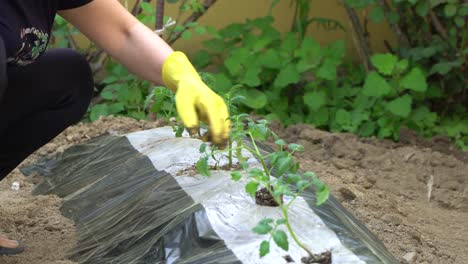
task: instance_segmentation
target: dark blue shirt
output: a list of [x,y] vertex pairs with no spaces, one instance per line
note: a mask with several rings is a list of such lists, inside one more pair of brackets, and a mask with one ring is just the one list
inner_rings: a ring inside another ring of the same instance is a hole
[[3,40],[5,44],[7,59],[9,65],[26,65],[33,62],[46,50],[49,40],[55,16],[58,10],[62,10],[75,8],[86,4],[93,0],[0,0],[0,36]]

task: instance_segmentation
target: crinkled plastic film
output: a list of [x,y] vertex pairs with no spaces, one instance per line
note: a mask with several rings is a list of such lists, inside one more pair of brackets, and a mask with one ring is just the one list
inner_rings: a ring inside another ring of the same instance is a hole
[[[201,141],[187,137],[175,138],[172,129],[167,127],[133,133],[122,136],[104,136],[70,148],[63,153],[23,169],[24,174],[36,172],[45,176],[36,188],[33,194],[55,194],[65,199],[61,209],[63,215],[74,220],[78,226],[79,240],[77,246],[70,255],[71,259],[81,263],[116,263],[120,264],[137,263],[147,264],[158,263],[287,263],[283,256],[290,255],[297,264],[306,253],[291,240],[288,253],[272,244],[269,255],[259,258],[258,247],[265,236],[254,234],[251,230],[258,221],[266,217],[281,218],[279,208],[259,206],[244,190],[245,181],[236,182],[230,181],[230,172],[221,170],[212,171],[212,177],[200,176],[193,167],[200,156],[199,149]],[[315,207],[315,197],[312,189],[297,199],[290,208],[290,222],[301,240],[315,253],[331,250],[333,263],[398,263],[378,239],[348,212],[332,196],[323,206]],[[250,166],[260,166],[251,155],[249,160]],[[265,147],[261,147],[266,153],[270,150]]]

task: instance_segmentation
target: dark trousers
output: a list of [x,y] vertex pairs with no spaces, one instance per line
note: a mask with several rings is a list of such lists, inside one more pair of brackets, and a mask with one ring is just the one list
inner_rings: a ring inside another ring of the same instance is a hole
[[91,71],[89,65],[83,56],[71,49],[57,49],[46,51],[35,63],[25,66],[7,66],[4,45],[0,36],[0,181],[33,152],[51,140],[69,126],[79,121],[86,112],[92,96],[94,84]]

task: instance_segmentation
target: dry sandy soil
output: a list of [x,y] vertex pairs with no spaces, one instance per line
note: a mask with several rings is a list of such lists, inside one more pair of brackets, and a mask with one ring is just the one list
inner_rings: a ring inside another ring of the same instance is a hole
[[[468,263],[468,154],[456,150],[444,138],[436,138],[429,142],[421,140],[407,132],[403,133],[401,143],[371,139],[361,139],[349,134],[334,134],[317,130],[305,125],[297,125],[284,130],[276,126],[276,131],[287,141],[303,144],[306,151],[297,155],[303,169],[316,172],[331,188],[333,193],[342,203],[351,212],[382,240],[389,250],[403,263],[422,263],[459,264]],[[64,264],[73,263],[66,260],[66,254],[76,244],[76,233],[72,222],[62,216],[59,211],[60,199],[53,196],[30,196],[34,180],[25,177],[16,169],[0,185],[0,234],[5,234],[12,238],[21,239],[26,243],[26,252],[20,256],[10,257],[0,257],[0,263],[11,264]],[[38,157],[58,151],[62,151],[72,145],[105,133],[120,133],[155,128],[159,123],[140,122],[123,118],[104,118],[92,124],[79,124],[68,129],[53,141],[39,150],[24,163],[31,163]],[[22,188],[18,191],[14,191],[10,188],[13,181],[20,182]]]

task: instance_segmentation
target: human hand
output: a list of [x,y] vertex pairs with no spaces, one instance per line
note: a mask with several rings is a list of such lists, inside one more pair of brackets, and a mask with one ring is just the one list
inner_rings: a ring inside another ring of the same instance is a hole
[[175,98],[177,111],[184,125],[189,131],[192,136],[198,132],[201,121],[209,125],[208,139],[216,145],[221,148],[225,147],[229,136],[230,128],[229,114],[224,100],[214,92],[203,82],[198,74],[185,55],[181,52],[173,52],[166,60],[163,65],[162,75],[165,85],[176,93]]

